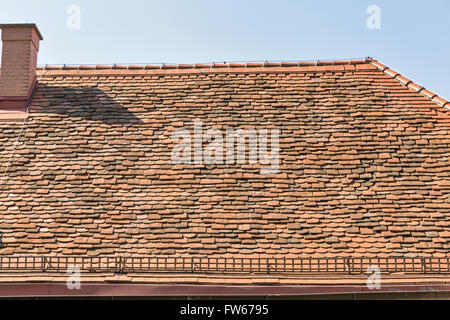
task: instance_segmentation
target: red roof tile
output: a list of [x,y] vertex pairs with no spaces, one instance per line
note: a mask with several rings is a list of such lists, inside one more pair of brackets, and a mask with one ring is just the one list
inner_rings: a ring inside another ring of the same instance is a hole
[[[0,229],[3,255],[49,254],[54,255],[170,255],[231,256],[364,257],[389,256],[449,257],[450,186],[450,120],[447,102],[372,59],[364,61],[354,61],[205,65],[42,67],[38,72],[38,89],[32,102],[26,122],[0,121],[0,172],[5,172],[5,179],[0,188]],[[280,128],[280,162],[278,175],[260,175],[260,164],[173,164],[170,157],[173,146],[171,135],[176,128],[192,129],[195,118],[202,119],[203,129]]]

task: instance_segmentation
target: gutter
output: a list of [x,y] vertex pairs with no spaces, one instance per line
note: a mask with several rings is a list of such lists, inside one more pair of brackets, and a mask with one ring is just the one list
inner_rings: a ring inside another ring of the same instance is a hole
[[393,294],[415,293],[446,293],[450,295],[450,284],[446,283],[431,285],[427,284],[417,285],[383,285],[378,289],[370,289],[364,285],[313,285],[277,286],[217,285],[145,284],[125,284],[97,283],[81,284],[80,289],[68,289],[66,283],[12,283],[8,284],[0,284],[0,298],[25,297],[103,297],[168,297],[181,296],[185,297],[194,296],[215,296],[219,297],[242,296],[265,297],[274,296],[297,296],[320,295],[356,294],[387,293]]

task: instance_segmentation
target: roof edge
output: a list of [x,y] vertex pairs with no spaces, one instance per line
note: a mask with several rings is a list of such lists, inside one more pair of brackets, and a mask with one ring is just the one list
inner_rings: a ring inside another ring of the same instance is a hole
[[66,283],[59,283],[39,282],[37,283],[20,283],[0,284],[1,293],[0,297],[54,297],[119,296],[154,296],[158,297],[171,296],[288,296],[330,294],[396,293],[400,294],[411,293],[439,293],[450,292],[450,284],[446,283],[438,284],[416,284],[412,285],[398,284],[384,285],[379,288],[369,288],[366,284],[362,285],[253,285],[181,284],[147,284],[135,283],[131,284],[119,283],[83,283],[78,290],[69,289]]
[[373,65],[366,59],[362,60],[345,60],[306,62],[267,62],[257,63],[251,62],[245,63],[205,64],[149,65],[76,65],[42,66],[37,68],[37,75],[43,76],[124,76],[172,75],[189,74],[232,73],[324,73],[369,71],[377,71],[377,67]]
[[428,90],[423,86],[419,85],[415,83],[411,80],[403,76],[399,73],[395,71],[384,65],[378,61],[372,58],[368,58],[367,61],[378,68],[381,71],[388,76],[396,80],[401,84],[406,87],[422,95],[438,105],[445,108],[450,110],[450,102],[440,97],[436,94]]
[[301,61],[275,61],[243,62],[227,62],[219,63],[215,62],[199,64],[167,64],[163,63],[157,64],[114,64],[92,65],[74,65],[70,64],[38,66],[38,70],[106,70],[110,69],[131,70],[143,70],[166,69],[193,69],[216,68],[246,68],[269,67],[305,67],[328,66],[353,65],[368,63],[370,58],[365,58],[363,59],[333,60]]

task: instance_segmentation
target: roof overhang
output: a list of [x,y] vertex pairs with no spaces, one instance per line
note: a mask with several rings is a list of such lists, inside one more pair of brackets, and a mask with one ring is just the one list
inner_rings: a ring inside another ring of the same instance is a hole
[[80,289],[69,289],[65,283],[2,283],[0,287],[0,297],[6,298],[11,297],[156,297],[179,296],[183,297],[194,296],[221,296],[225,297],[240,296],[287,296],[320,295],[359,294],[382,293],[450,293],[450,283],[428,285],[424,284],[416,285],[384,285],[377,289],[370,289],[364,285],[297,285],[293,286],[237,285],[200,285],[178,284],[127,284],[95,283],[81,284]]

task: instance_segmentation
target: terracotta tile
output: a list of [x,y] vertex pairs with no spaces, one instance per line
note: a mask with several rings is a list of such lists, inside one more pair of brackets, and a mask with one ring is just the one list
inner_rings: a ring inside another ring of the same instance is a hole
[[[450,178],[448,157],[450,121],[445,101],[373,60],[309,63],[222,64],[208,65],[136,66],[59,67],[39,71],[39,85],[0,193],[0,227],[3,231],[1,254],[12,255],[26,254],[155,255],[291,255],[311,257],[424,254],[430,256],[448,255]],[[178,128],[192,129],[193,118],[201,118],[205,130],[214,128],[222,132],[228,128],[280,129],[279,173],[272,176],[260,175],[260,164],[172,164],[170,160],[173,143],[171,133]],[[22,127],[22,121],[0,121],[0,173],[4,170]]]

